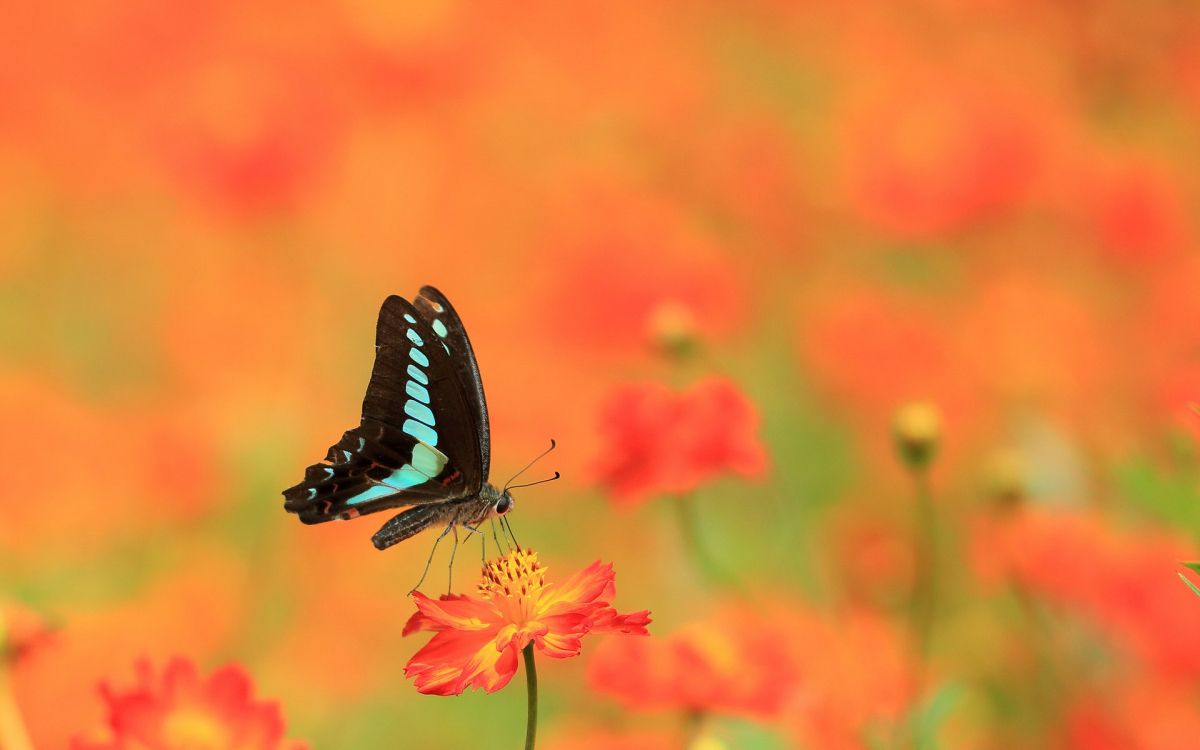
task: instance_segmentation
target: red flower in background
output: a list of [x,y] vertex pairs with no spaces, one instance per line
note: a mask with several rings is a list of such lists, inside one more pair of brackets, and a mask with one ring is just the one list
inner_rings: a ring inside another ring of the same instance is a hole
[[600,426],[604,447],[596,472],[617,503],[631,504],[653,494],[685,494],[726,470],[752,479],[763,475],[768,462],[765,449],[757,434],[759,418],[756,408],[734,383],[720,377],[699,381],[681,393],[675,393],[662,384],[650,383],[626,386],[613,394],[602,411]]
[[847,118],[846,166],[853,205],[864,218],[885,230],[903,237],[925,237],[961,231],[1002,215],[1019,203],[1033,181],[1040,165],[1041,135],[1032,124],[1043,113],[1027,111],[1028,105],[990,85],[983,95],[977,81],[962,82],[943,79],[937,75],[920,73],[900,79]]
[[620,632],[647,636],[648,610],[621,616],[609,603],[615,594],[613,567],[596,562],[561,583],[547,583],[536,553],[519,548],[485,565],[478,595],[444,595],[436,601],[419,592],[413,594],[418,610],[405,625],[404,635],[427,629],[437,634],[407,662],[405,672],[423,694],[458,695],[470,686],[491,693],[503,688],[516,672],[519,652],[531,642],[545,655],[560,659],[579,655],[582,637],[590,632]]
[[983,582],[1006,580],[1095,624],[1127,658],[1126,666],[1144,666],[1157,675],[1187,682],[1200,676],[1200,644],[1194,634],[1200,631],[1200,608],[1195,607],[1195,597],[1175,576],[1179,560],[1187,558],[1194,548],[1166,533],[1137,533],[1114,530],[1104,518],[1089,514],[1040,512],[1026,509],[1000,525],[991,521],[977,532],[971,555],[977,575]]
[[[572,355],[590,358],[629,353],[632,348],[647,350],[647,333],[657,310],[668,304],[686,309],[692,317],[696,335],[705,340],[720,339],[737,330],[751,305],[745,300],[740,268],[717,237],[689,215],[684,205],[625,185],[592,187],[566,193],[566,203],[550,213],[561,218],[547,229],[542,252],[554,259],[555,278],[542,308],[555,310],[554,316],[541,316],[561,347],[571,347]],[[599,300],[603,304],[578,304],[579,299]]]
[[1200,712],[1196,711],[1194,685],[1133,678],[1105,686],[1102,691],[1075,699],[1067,712],[1061,746],[1070,750],[1171,750],[1194,747],[1200,734]]
[[137,665],[138,683],[130,690],[119,690],[102,683],[101,691],[108,708],[108,729],[73,741],[73,750],[293,750],[302,750],[303,744],[284,740],[284,722],[277,702],[254,700],[252,679],[241,666],[231,665],[218,669],[206,677],[199,674],[195,664],[176,657],[158,675],[145,660]]
[[648,640],[623,639],[605,644],[588,666],[592,686],[642,710],[672,710],[769,718],[778,714],[787,699],[786,686],[794,684],[800,673],[786,625],[776,624],[758,614],[732,608],[712,618],[691,623],[664,638]]
[[836,748],[858,747],[863,731],[878,722],[891,723],[901,718],[911,699],[911,669],[901,636],[877,616],[855,612],[832,618],[811,611],[778,607],[731,607],[707,619],[690,623],[667,637],[648,641],[622,640],[605,644],[588,667],[593,686],[639,709],[728,714],[763,720],[782,720],[786,729],[805,747]]

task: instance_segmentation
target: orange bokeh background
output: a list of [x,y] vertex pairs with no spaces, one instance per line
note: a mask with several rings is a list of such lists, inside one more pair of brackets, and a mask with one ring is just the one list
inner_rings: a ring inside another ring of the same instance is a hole
[[[0,29],[0,417],[6,465],[0,540],[0,612],[13,624],[35,612],[53,636],[11,658],[12,693],[35,747],[56,748],[104,723],[101,680],[130,681],[139,658],[240,664],[287,718],[288,734],[315,747],[514,747],[524,724],[521,690],[449,699],[417,695],[402,670],[420,643],[399,637],[431,535],[379,554],[367,541],[384,517],[306,528],[283,511],[281,495],[358,417],[380,301],[434,283],[456,304],[479,356],[493,422],[493,481],[502,482],[556,437],[560,448],[539,469],[563,471],[563,482],[521,492],[513,524],[555,574],[613,561],[622,610],[652,609],[650,675],[615,643],[544,668],[542,727],[554,747],[896,748],[912,726],[918,747],[1180,748],[1200,735],[1199,601],[1176,577],[1179,561],[1200,557],[1199,416],[1187,408],[1200,397],[1200,7],[1116,0],[612,3],[382,2],[88,2],[11,6]],[[938,533],[932,573],[914,550],[914,484],[893,450],[890,424],[898,407],[917,398],[937,406],[942,433],[930,480]],[[680,669],[711,679],[767,680],[788,697],[768,711],[719,698],[662,696],[680,678],[668,652],[689,640],[728,643],[736,662]],[[622,414],[631,393],[677,394],[715,377],[733,385],[750,414],[715,411],[658,431]],[[755,461],[738,468],[719,462],[657,482],[636,471],[635,438],[661,468],[677,458],[680,430],[718,433],[732,421]],[[908,639],[910,598],[923,576],[937,582],[929,653],[918,654]],[[455,588],[475,587],[475,542],[460,552]],[[695,513],[692,543],[675,510],[682,490]],[[786,676],[753,672],[766,657],[788,660]],[[639,501],[609,497],[633,472]],[[793,636],[754,628],[770,619],[795,624]],[[440,560],[426,589],[446,585]]]

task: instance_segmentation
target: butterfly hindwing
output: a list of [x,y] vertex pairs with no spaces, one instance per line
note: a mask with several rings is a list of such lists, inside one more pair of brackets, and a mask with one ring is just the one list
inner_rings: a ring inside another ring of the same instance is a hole
[[[284,492],[286,509],[299,515],[306,524],[341,519],[401,506],[445,502],[477,495],[486,477],[486,411],[481,425],[475,395],[463,387],[456,358],[461,357],[459,339],[444,340],[438,319],[429,319],[410,302],[392,295],[382,305],[377,328],[375,362],[363,404],[362,422],[330,448],[325,463],[309,466],[302,482]],[[468,342],[463,350],[475,366]],[[461,331],[461,324],[451,311],[454,325]]]
[[303,481],[284,492],[285,509],[298,514],[303,523],[315,523],[337,519],[346,519],[388,508],[406,505],[441,502],[468,494],[462,474],[441,451],[390,426],[379,423],[366,423],[347,432],[339,442],[330,448],[325,462],[307,467]]

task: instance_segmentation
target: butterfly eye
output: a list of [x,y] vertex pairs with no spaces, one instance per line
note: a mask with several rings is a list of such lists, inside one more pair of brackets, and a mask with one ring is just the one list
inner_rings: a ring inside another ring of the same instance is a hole
[[512,503],[511,497],[506,494],[499,499],[497,502],[494,509],[497,515],[504,515],[511,509]]

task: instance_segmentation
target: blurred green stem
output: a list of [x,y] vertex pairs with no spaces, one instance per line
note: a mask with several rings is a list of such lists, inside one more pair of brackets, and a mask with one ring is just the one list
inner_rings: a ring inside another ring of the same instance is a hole
[[681,533],[685,547],[695,566],[708,581],[716,583],[732,583],[731,577],[708,555],[707,550],[701,539],[694,498],[687,495],[678,495],[674,500]]
[[937,592],[937,570],[936,561],[938,541],[937,534],[937,523],[927,467],[915,467],[911,469],[915,491],[915,525],[914,576],[911,610],[913,635],[922,670],[929,653]]
[[527,680],[527,720],[525,744],[525,750],[533,750],[536,738],[538,701],[537,692],[537,678],[534,653],[534,644],[531,640],[523,650],[523,654]]

